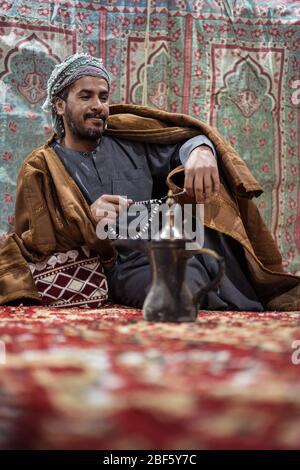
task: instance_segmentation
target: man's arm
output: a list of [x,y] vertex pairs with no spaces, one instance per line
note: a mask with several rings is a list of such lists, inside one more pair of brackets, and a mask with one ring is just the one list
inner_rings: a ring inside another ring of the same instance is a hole
[[182,145],[181,146],[179,150],[179,155],[181,163],[185,166],[186,163],[192,151],[198,147],[208,147],[212,152],[215,158],[217,159],[217,154],[214,146],[210,139],[204,135],[198,135],[188,140]]
[[198,203],[209,203],[212,195],[216,194],[219,190],[219,177],[216,151],[210,139],[203,135],[199,135],[186,141],[181,147],[179,151],[180,159],[185,168],[185,176],[184,187],[188,195],[195,198]]
[[145,144],[146,156],[152,176],[157,176],[164,177],[170,172],[172,167],[179,165],[180,163],[184,165],[185,169],[185,178],[184,187],[189,196],[195,198],[197,202],[205,203],[209,203],[211,196],[219,191],[219,177],[217,161],[217,154],[213,144],[207,136],[203,135],[198,135],[186,141],[183,145],[176,144],[166,145],[159,145]]

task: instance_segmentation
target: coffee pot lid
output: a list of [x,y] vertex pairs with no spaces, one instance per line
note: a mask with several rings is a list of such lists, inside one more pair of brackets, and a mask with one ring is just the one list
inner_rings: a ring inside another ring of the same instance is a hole
[[180,206],[175,200],[172,190],[168,190],[168,197],[166,201],[168,208],[164,220],[165,222],[161,230],[155,240],[179,240],[183,239],[182,230],[182,223],[181,210],[176,212],[176,209]]

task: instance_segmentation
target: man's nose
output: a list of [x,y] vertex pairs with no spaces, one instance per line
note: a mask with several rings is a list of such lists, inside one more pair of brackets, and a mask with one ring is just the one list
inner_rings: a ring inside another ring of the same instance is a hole
[[103,106],[102,102],[101,102],[100,98],[96,97],[94,97],[92,102],[91,105],[92,110],[102,110]]

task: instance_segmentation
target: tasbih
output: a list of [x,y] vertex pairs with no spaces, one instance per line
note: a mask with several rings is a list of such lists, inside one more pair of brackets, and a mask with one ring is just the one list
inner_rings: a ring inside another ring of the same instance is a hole
[[[143,206],[147,208],[149,215],[150,210],[150,216],[148,217],[146,222],[137,234],[131,237],[124,237],[120,236],[117,232],[112,226],[108,226],[107,231],[109,234],[111,239],[120,239],[124,238],[139,239],[143,237],[143,236],[148,230],[156,214],[157,214],[162,203],[167,200],[169,196],[167,195],[157,199],[150,199],[141,201],[137,201],[133,203],[130,207],[137,206]],[[176,194],[173,194],[174,199],[175,198],[180,195],[185,194],[185,190],[184,190]]]

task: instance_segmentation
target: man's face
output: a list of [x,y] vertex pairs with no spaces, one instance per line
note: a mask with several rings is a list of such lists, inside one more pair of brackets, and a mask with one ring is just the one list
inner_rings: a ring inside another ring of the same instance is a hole
[[76,137],[85,140],[98,140],[104,131],[104,127],[109,114],[109,107],[108,103],[109,93],[108,84],[105,79],[96,77],[86,76],[77,80],[70,88],[67,100],[62,103],[62,115],[66,132],[68,131]]

